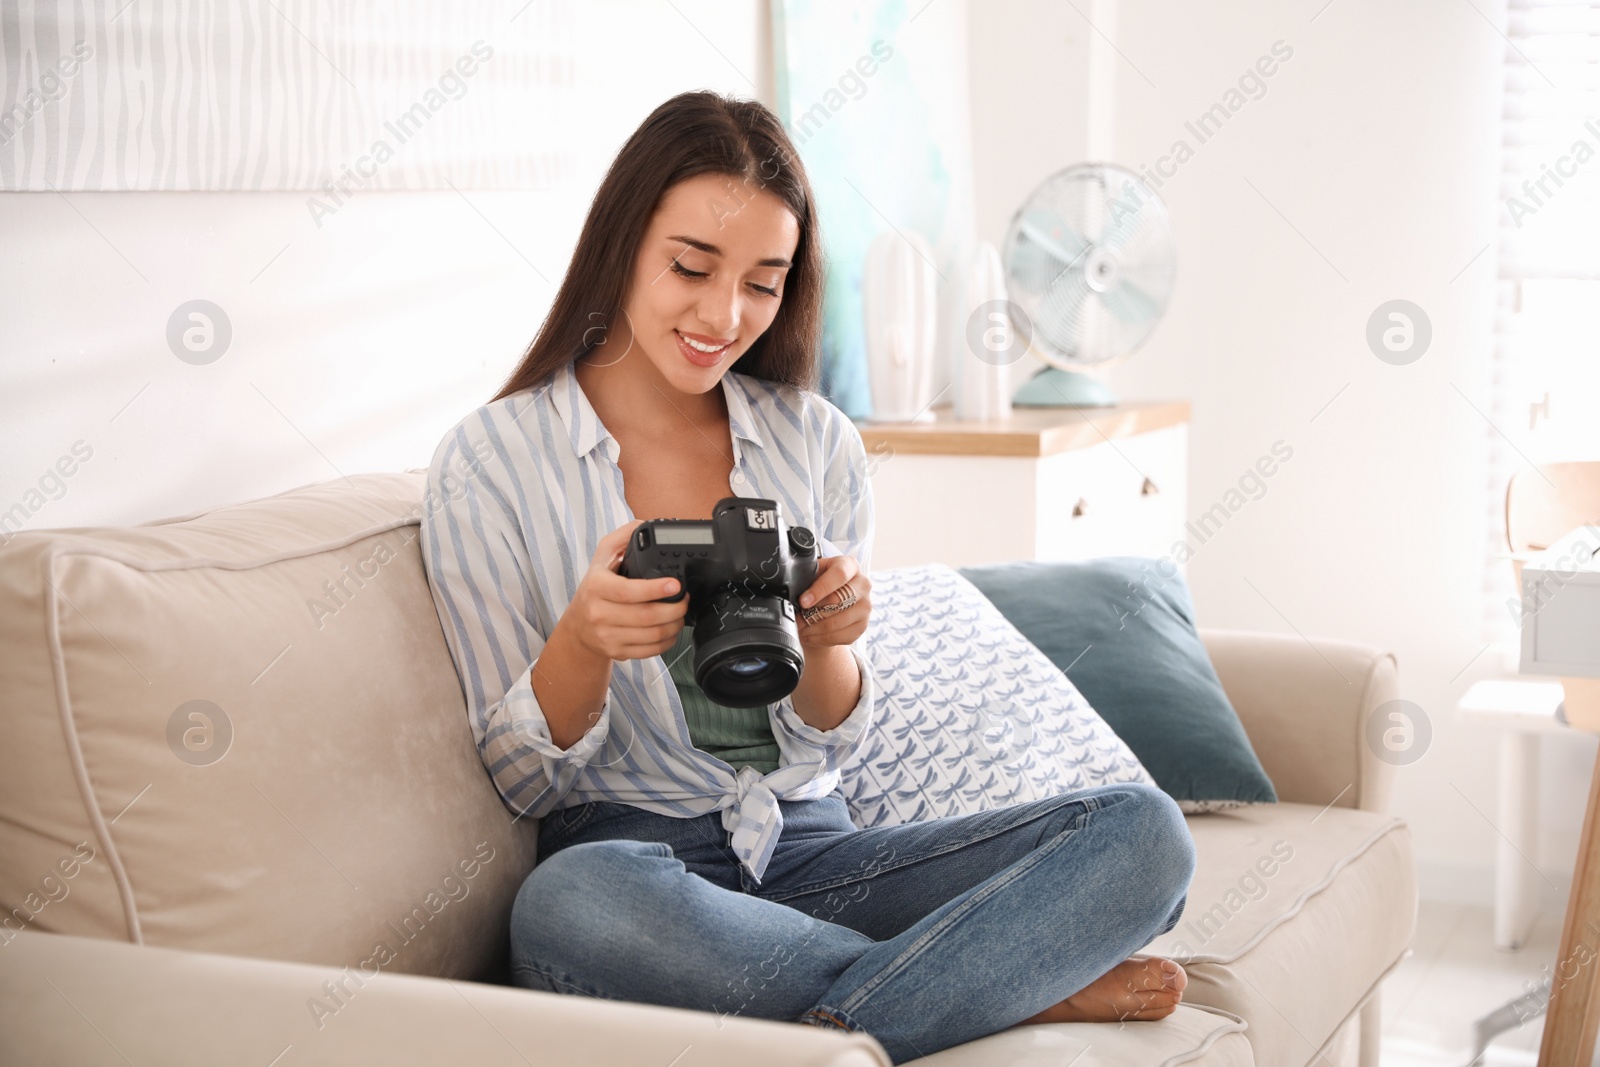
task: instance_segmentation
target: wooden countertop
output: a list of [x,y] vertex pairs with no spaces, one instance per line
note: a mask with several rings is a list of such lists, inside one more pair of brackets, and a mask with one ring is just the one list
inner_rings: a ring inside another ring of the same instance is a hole
[[1190,418],[1190,405],[1185,401],[1118,404],[1110,407],[1015,408],[1008,419],[987,422],[956,419],[952,406],[933,408],[934,420],[915,423],[855,422],[869,454],[886,442],[896,453],[1038,457],[1093,446],[1101,442],[1187,423]]

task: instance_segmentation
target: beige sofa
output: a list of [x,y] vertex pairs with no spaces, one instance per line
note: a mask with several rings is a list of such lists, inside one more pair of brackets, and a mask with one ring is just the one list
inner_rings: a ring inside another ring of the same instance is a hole
[[[0,683],[7,734],[0,761],[0,1062],[26,1064],[582,1063],[668,1067],[696,1064],[888,1064],[876,1040],[788,1024],[527,991],[506,985],[507,921],[515,892],[535,861],[536,822],[506,812],[479,760],[417,551],[422,473],[360,475],[143,527],[28,531],[0,549]],[[930,1064],[1246,1064],[1376,1063],[1378,983],[1408,949],[1417,898],[1407,829],[1384,812],[1391,771],[1362,740],[1370,710],[1397,694],[1394,657],[1353,644],[1256,633],[1204,632],[1208,650],[1284,803],[1189,819],[1201,858],[1183,922],[1149,949],[1187,959],[1191,980],[1185,1007],[1159,1023],[1022,1026],[917,1061]]]

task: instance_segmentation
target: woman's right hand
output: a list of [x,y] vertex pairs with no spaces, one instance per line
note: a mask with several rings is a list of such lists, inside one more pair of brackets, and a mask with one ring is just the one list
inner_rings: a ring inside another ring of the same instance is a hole
[[656,603],[662,598],[676,594],[680,586],[677,578],[626,578],[617,572],[633,531],[643,520],[635,520],[601,537],[591,563],[561,621],[574,627],[574,636],[596,655],[615,661],[647,658],[662,654],[672,647],[683,626],[688,604],[687,596],[671,603]]

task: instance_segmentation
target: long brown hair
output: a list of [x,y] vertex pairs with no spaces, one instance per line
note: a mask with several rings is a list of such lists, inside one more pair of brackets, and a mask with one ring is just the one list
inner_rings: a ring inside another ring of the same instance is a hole
[[679,94],[657,107],[628,139],[612,163],[594,198],[565,276],[547,316],[522,359],[493,400],[533,386],[604,342],[605,330],[622,307],[642,237],[664,193],[679,182],[704,173],[723,174],[742,184],[745,197],[757,190],[771,190],[799,221],[799,240],[774,322],[730,368],[741,373],[812,390],[817,384],[824,266],[812,191],[795,148],[776,116],[760,103],[701,91]]

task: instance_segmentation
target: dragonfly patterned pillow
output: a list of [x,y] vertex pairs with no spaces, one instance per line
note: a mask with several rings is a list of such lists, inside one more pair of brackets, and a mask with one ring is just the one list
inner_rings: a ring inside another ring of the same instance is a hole
[[1155,784],[1136,756],[1099,716],[1059,668],[1015,628],[975,586],[950,566],[936,564],[892,569],[873,576],[873,609],[864,645],[879,689],[871,731],[841,767],[842,786],[855,826],[895,825],[986,810],[1104,784],[1134,782]]

